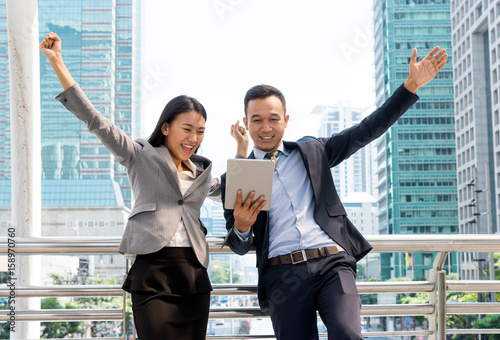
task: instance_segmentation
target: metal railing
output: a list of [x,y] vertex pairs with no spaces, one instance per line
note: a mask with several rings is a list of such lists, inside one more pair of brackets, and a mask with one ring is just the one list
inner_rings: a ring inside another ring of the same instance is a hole
[[[368,332],[363,336],[427,336],[431,339],[445,339],[447,334],[500,334],[500,329],[446,329],[446,314],[500,314],[500,303],[494,302],[459,303],[447,303],[446,296],[447,291],[468,292],[500,292],[500,281],[465,281],[459,280],[447,281],[443,266],[448,252],[485,252],[500,251],[500,235],[374,235],[366,237],[373,247],[375,252],[435,252],[437,255],[428,281],[378,282],[358,282],[357,286],[360,294],[378,293],[429,293],[429,304],[392,304],[362,305],[361,316],[429,316],[429,330],[410,331]],[[16,321],[88,321],[121,320],[125,323],[125,295],[119,286],[88,285],[68,286],[44,286],[16,287],[16,297],[70,297],[123,296],[124,301],[123,308],[113,309],[77,309],[16,311]],[[17,237],[15,245],[16,255],[71,254],[116,254],[120,240],[118,237],[84,237],[69,239],[62,237],[53,237],[27,238]],[[226,307],[210,309],[210,318],[219,319],[242,318],[260,318],[265,316],[258,307]],[[214,284],[213,295],[255,295],[257,290],[256,285]],[[273,335],[247,335],[207,336],[208,339],[254,339],[273,338]],[[222,238],[208,238],[211,253],[232,253],[227,247],[221,248]],[[0,255],[7,252],[7,238],[0,238]],[[10,292],[8,287],[0,287],[0,298],[7,298]],[[8,311],[0,311],[0,323],[9,321]],[[327,337],[324,333],[319,337]]]

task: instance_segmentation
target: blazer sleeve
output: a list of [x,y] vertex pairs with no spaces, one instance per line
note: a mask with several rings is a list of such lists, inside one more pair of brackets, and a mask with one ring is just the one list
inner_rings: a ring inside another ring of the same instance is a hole
[[80,120],[86,124],[89,131],[97,136],[103,144],[113,155],[118,162],[128,168],[133,161],[134,155],[138,153],[142,150],[142,146],[138,143],[131,140],[125,132],[120,129],[111,122],[101,113],[96,110],[79,85],[75,84],[64,91],[55,98],[61,103]]
[[318,138],[325,146],[329,161],[330,167],[336,166],[344,160],[348,158],[357,151],[379,137],[391,127],[419,98],[416,94],[414,94],[401,85],[385,103],[364,119],[360,123],[331,136],[330,138]]
[[213,200],[220,203],[222,202],[221,199],[221,187],[220,180],[217,178],[213,178],[212,176],[211,181],[211,183],[208,194],[208,197]]

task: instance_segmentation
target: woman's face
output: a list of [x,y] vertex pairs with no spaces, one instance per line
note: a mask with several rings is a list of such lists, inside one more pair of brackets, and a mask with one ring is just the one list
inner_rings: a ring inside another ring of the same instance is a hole
[[162,132],[165,136],[165,145],[169,150],[175,165],[179,167],[182,161],[189,159],[202,142],[204,137],[205,127],[205,120],[202,115],[193,110],[191,111],[182,113],[177,116],[170,124],[166,123],[162,126]]

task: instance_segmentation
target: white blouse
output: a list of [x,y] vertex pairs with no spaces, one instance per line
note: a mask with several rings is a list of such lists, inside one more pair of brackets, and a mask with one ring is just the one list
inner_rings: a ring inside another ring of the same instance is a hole
[[[192,161],[188,159],[188,160],[182,162],[192,171],[187,171],[177,172],[179,180],[180,190],[183,195],[187,191],[194,181],[197,175],[198,169]],[[188,235],[182,218],[173,237],[166,247],[192,247],[192,245]]]

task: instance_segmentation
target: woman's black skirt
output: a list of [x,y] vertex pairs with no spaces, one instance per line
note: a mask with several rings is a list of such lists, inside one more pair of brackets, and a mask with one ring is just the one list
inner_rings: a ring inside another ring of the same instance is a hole
[[198,261],[192,248],[180,247],[166,247],[155,253],[144,255],[138,255],[122,287],[126,291],[132,294],[134,321],[140,340],[173,339],[205,339],[208,319],[211,286],[207,271]]

